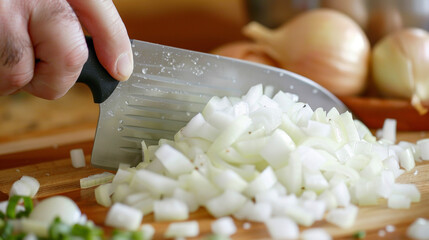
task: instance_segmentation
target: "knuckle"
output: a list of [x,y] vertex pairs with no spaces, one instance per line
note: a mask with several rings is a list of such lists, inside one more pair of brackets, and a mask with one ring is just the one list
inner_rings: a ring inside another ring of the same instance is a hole
[[33,73],[33,69],[31,69],[31,70],[23,72],[17,73],[6,74],[3,80],[7,82],[10,89],[18,89],[22,88],[30,82],[33,77],[34,71]]
[[64,58],[65,62],[65,64],[64,62],[66,68],[73,72],[77,71],[81,71],[80,70],[87,60],[88,56],[88,50],[85,41],[80,41],[82,42],[76,45],[76,46],[71,48],[66,54]]

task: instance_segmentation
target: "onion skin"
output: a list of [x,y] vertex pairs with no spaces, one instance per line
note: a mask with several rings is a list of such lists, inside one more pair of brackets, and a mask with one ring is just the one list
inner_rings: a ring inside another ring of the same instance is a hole
[[277,67],[279,66],[277,62],[271,57],[267,53],[265,47],[260,45],[256,43],[243,41],[228,43],[217,48],[212,51],[213,54],[221,55],[222,56],[240,59],[272,66]]
[[346,15],[335,10],[323,9],[315,9],[299,15],[295,18],[274,30],[270,30],[255,22],[251,22],[243,29],[243,33],[268,48],[268,54],[279,62],[280,67],[304,76],[320,84],[338,96],[348,96],[361,94],[366,88],[370,54],[370,44],[365,34],[358,24]]
[[380,95],[386,97],[411,99],[412,104],[420,114],[424,114],[428,111],[423,105],[429,105],[429,33],[424,30],[416,28],[409,28],[397,31],[385,37],[374,46],[372,57],[372,78],[377,89]]

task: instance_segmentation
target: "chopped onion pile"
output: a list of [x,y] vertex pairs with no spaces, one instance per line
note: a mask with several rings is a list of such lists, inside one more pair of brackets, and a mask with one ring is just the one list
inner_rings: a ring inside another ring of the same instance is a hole
[[[396,120],[387,120],[381,132],[381,139],[377,140],[363,123],[353,119],[350,112],[340,113],[334,108],[327,112],[322,108],[312,109],[308,104],[298,101],[298,96],[280,91],[272,97],[264,94],[265,90],[262,85],[255,85],[242,98],[230,97],[213,97],[201,113],[197,114],[185,127],[176,134],[174,140],[160,140],[157,146],[148,146],[142,142],[144,161],[136,167],[121,166],[114,177],[112,182],[98,187],[96,191],[97,202],[104,206],[119,202],[140,210],[144,214],[154,213],[156,221],[184,220],[200,207],[205,207],[216,219],[231,216],[240,219],[265,223],[272,238],[296,238],[300,235],[298,225],[309,227],[324,218],[329,222],[342,228],[348,228],[353,225],[358,213],[358,206],[377,205],[380,198],[387,199],[390,208],[409,208],[411,203],[420,201],[420,193],[415,185],[395,183],[395,179],[406,171],[410,171],[421,157],[426,161],[428,140],[423,140],[416,144],[404,141],[395,145]],[[225,222],[218,222],[213,226],[225,224],[229,230],[220,234],[228,235],[233,233],[233,226]],[[320,236],[329,239],[323,231],[307,232],[304,236]]]

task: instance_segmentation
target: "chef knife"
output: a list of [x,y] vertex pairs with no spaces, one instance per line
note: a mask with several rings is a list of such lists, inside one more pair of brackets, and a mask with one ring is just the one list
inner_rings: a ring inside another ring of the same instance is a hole
[[142,161],[141,143],[143,139],[147,145],[157,144],[159,139],[173,139],[175,133],[179,130],[196,114],[202,111],[207,102],[214,96],[224,97],[242,96],[254,85],[261,83],[265,86],[271,86],[276,91],[281,91],[297,94],[302,102],[308,102],[313,109],[320,107],[328,110],[334,107],[341,112],[349,110],[340,100],[327,90],[309,79],[285,70],[255,63],[203,53],[170,47],[152,43],[135,40],[131,40],[134,60],[134,71],[129,80],[122,82],[115,81],[101,65],[97,59],[91,37],[86,37],[89,50],[89,57],[84,66],[78,81],[87,84],[91,89],[95,103],[99,103],[100,109],[91,160],[93,166],[108,169],[117,169],[120,163],[126,163],[134,166]]

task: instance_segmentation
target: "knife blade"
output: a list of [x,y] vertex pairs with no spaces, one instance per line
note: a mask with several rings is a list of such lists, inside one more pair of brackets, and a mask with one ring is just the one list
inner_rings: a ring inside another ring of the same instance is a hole
[[347,107],[334,95],[318,84],[300,75],[281,69],[260,64],[224,57],[161,45],[132,39],[132,46],[134,58],[134,71],[129,80],[122,82],[115,81],[100,64],[96,57],[92,39],[88,37],[87,42],[90,54],[88,59],[78,80],[88,85],[93,93],[94,102],[99,103],[100,109],[91,160],[92,166],[108,169],[117,169],[120,163],[126,163],[134,166],[142,161],[142,154],[141,143],[143,139],[147,145],[157,144],[159,139],[173,139],[175,133],[181,129],[193,116],[202,111],[207,102],[214,96],[241,97],[254,85],[261,83],[265,86],[271,86],[276,92],[280,90],[297,94],[302,102],[309,103],[312,108],[322,107],[327,110],[335,107],[341,112],[348,111]]

